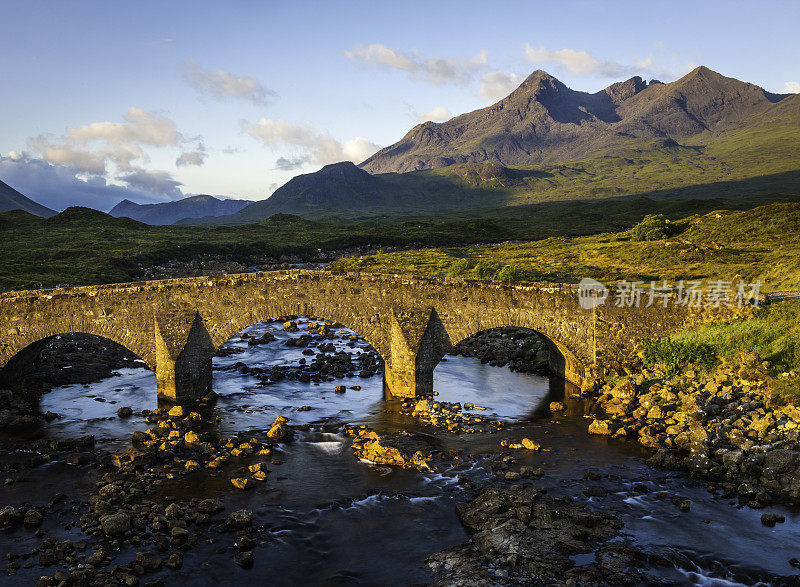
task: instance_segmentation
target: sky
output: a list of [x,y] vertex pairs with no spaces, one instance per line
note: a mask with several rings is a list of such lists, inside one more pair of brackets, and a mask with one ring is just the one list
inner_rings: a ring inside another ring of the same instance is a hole
[[488,105],[506,96],[535,69],[544,69],[574,89],[593,92],[634,75],[669,82],[700,65],[779,93],[800,92],[800,2],[793,1],[644,3],[640,1],[480,2],[378,2],[168,1],[109,2],[73,0],[0,0],[0,179],[35,200],[57,210],[80,204],[106,211],[125,198],[142,203],[168,201],[195,194],[263,200],[292,177],[344,159],[357,163],[426,120],[441,121]]

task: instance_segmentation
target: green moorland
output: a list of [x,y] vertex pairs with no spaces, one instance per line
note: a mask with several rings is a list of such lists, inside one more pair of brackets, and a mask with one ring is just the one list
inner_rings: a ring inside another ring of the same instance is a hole
[[[479,218],[456,216],[422,217],[344,225],[340,223],[312,221],[289,215],[277,215],[252,225],[208,227],[190,226],[150,226],[125,218],[115,218],[86,208],[72,208],[48,219],[17,211],[0,213],[0,290],[5,290],[132,281],[146,278],[148,268],[174,261],[189,262],[201,259],[232,261],[248,266],[280,262],[287,260],[304,261],[319,259],[319,251],[343,253],[352,249],[390,248],[449,247],[516,240],[523,241],[552,238],[543,245],[506,245],[506,249],[545,246],[542,254],[556,253],[553,243],[560,243],[565,255],[571,247],[567,237],[628,229],[648,214],[661,213],[674,220],[720,208],[748,209],[768,202],[797,199],[784,196],[723,199],[655,200],[645,198],[535,205],[482,210]],[[480,254],[457,250],[451,253],[426,251],[405,254],[445,259],[445,270],[454,259],[464,257],[468,260]],[[564,270],[541,271],[542,278],[564,279]],[[342,263],[356,269],[365,269],[349,260]],[[396,270],[411,270],[404,261]],[[538,277],[538,273],[524,273],[522,277]],[[525,266],[525,260],[515,260],[514,265]],[[556,263],[550,259],[543,267]]]
[[631,230],[575,237],[551,237],[531,242],[481,246],[438,248],[391,252],[341,258],[331,265],[332,270],[437,275],[518,281],[547,281],[576,282],[587,276],[608,283],[624,280],[727,280],[762,281],[764,291],[793,290],[800,289],[800,203],[775,203],[745,211],[720,210],[691,216],[674,222],[674,234],[655,240],[633,241]]

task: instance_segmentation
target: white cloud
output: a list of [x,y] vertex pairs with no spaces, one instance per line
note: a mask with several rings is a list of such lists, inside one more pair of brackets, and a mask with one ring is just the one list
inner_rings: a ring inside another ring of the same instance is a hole
[[343,144],[329,135],[318,131],[312,125],[296,125],[282,119],[269,119],[261,117],[257,122],[241,121],[243,130],[270,147],[290,146],[301,152],[293,158],[280,157],[276,165],[281,169],[293,169],[310,161],[322,165],[347,160],[358,163],[379,149],[379,146],[362,137],[356,137]]
[[94,141],[102,141],[112,146],[134,144],[145,144],[155,146],[164,146],[177,144],[183,137],[176,130],[175,123],[168,118],[152,112],[147,112],[131,106],[128,111],[123,117],[125,122],[121,123],[113,122],[98,122],[67,129],[67,138],[79,143],[88,143]]
[[74,168],[52,164],[40,158],[32,157],[24,153],[13,152],[6,157],[0,156],[0,176],[7,183],[28,197],[39,203],[56,210],[61,210],[70,206],[87,206],[100,210],[107,211],[124,198],[141,203],[163,202],[171,198],[186,196],[179,190],[175,191],[176,186],[163,181],[161,187],[167,188],[167,193],[157,193],[151,190],[158,184],[151,182],[148,190],[135,188],[136,179],[129,187],[110,183],[102,177],[94,177],[83,179],[76,177]]
[[380,149],[380,146],[363,137],[358,136],[345,142],[342,149],[344,159],[355,163],[359,163],[363,161]]
[[489,102],[495,102],[507,96],[523,82],[524,78],[513,73],[508,73],[501,70],[496,70],[482,74],[478,91],[478,95]]
[[176,160],[175,164],[177,167],[192,166],[202,166],[204,163],[207,156],[205,145],[201,142],[194,151],[183,152]]
[[260,107],[267,104],[278,95],[274,91],[263,86],[258,80],[251,76],[236,75],[222,69],[204,70],[195,60],[190,60],[184,63],[184,78],[192,87],[202,95],[210,97],[220,101],[229,98],[236,98],[246,100]]
[[486,51],[481,52],[471,59],[465,60],[441,57],[427,56],[417,51],[404,52],[390,48],[382,44],[372,44],[366,47],[359,46],[351,50],[345,51],[345,56],[355,62],[380,68],[395,69],[407,72],[411,75],[412,79],[420,80],[439,85],[450,84],[466,85],[471,81],[475,72],[485,68],[488,60]]
[[795,81],[787,81],[781,93],[800,93],[800,83]]
[[568,48],[557,50],[551,50],[544,47],[535,48],[526,42],[525,47],[525,58],[530,62],[541,67],[553,66],[565,69],[576,76],[594,76],[612,78],[618,78],[649,73],[671,79],[675,74],[657,68],[652,57],[637,60],[634,64],[626,65],[613,60],[597,57],[587,52]]
[[67,127],[65,136],[55,139],[49,136],[43,135],[30,140],[30,146],[41,153],[44,160],[53,164],[71,166],[82,172],[97,175],[104,175],[109,162],[113,163],[121,170],[130,170],[134,161],[145,162],[150,159],[141,146],[152,146],[156,147],[175,146],[185,142],[185,138],[177,130],[174,122],[165,116],[131,107],[123,117],[124,122],[96,122],[76,127]]
[[414,115],[422,122],[430,121],[435,122],[443,122],[450,119],[452,116],[451,112],[443,106],[437,106],[428,112],[420,113],[415,112]]

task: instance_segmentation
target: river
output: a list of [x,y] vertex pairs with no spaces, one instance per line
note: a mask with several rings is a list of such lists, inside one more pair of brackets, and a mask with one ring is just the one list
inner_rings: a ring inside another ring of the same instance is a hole
[[[252,326],[244,332],[256,338],[270,331],[276,338],[273,342],[252,346],[238,335],[225,345],[241,352],[214,359],[214,390],[220,395],[215,407],[220,435],[263,430],[280,414],[292,424],[311,424],[274,455],[282,464],[274,466],[267,482],[251,493],[233,490],[225,472],[202,471],[160,488],[163,500],[218,497],[232,510],[246,507],[254,512],[256,522],[268,529],[265,540],[255,551],[255,566],[247,571],[234,565],[230,554],[218,552],[219,542],[203,543],[185,553],[180,584],[213,585],[381,584],[402,585],[432,581],[423,559],[468,538],[454,511],[461,497],[458,475],[480,482],[491,474],[484,455],[498,449],[503,438],[533,437],[541,442],[543,451],[521,454],[521,462],[546,473],[534,483],[554,495],[582,495],[586,485],[602,485],[609,493],[603,497],[585,497],[591,506],[621,514],[625,524],[623,533],[654,552],[663,552],[672,563],[653,575],[682,584],[713,585],[753,584],[772,575],[793,575],[789,559],[800,556],[800,516],[784,508],[746,509],[706,491],[706,485],[683,474],[652,469],[645,464],[647,453],[636,442],[589,436],[581,402],[570,400],[567,413],[554,419],[547,410],[548,403],[560,396],[559,384],[540,376],[517,373],[463,357],[448,356],[435,370],[434,387],[441,401],[472,402],[509,425],[495,434],[454,435],[435,431],[433,441],[442,449],[460,449],[471,456],[455,469],[430,474],[360,463],[351,453],[343,425],[366,424],[379,432],[416,427],[409,418],[398,416],[383,399],[381,376],[346,379],[347,393],[333,393],[340,380],[312,383],[284,380],[265,385],[258,377],[232,367],[241,362],[250,368],[297,364],[304,358],[303,349],[282,344],[290,337],[277,322]],[[143,368],[125,368],[112,377],[92,384],[58,387],[41,398],[41,409],[63,415],[48,425],[46,434],[56,439],[95,434],[98,448],[116,451],[130,446],[130,433],[147,428],[140,411],[156,407],[154,374]],[[0,504],[42,504],[61,491],[76,505],[93,491],[99,476],[92,468],[57,461],[27,470],[14,484],[0,488]],[[38,540],[29,528],[22,526],[0,532],[0,552],[20,552],[33,547]],[[46,519],[43,528],[49,535],[79,539],[77,528],[63,529],[77,514],[68,508]],[[368,349],[363,338],[353,343],[344,329],[333,343],[336,349],[358,354]],[[9,584],[32,582],[46,571],[35,566],[0,580]],[[787,517],[786,523],[770,528],[759,523],[762,511],[778,511]],[[690,499],[691,511],[680,511],[672,502],[674,495]],[[120,406],[132,407],[135,416],[124,420],[115,414]],[[128,546],[119,559],[132,558],[137,550]],[[580,555],[577,564],[589,563],[593,555]],[[172,571],[163,570],[153,576],[169,578]]]

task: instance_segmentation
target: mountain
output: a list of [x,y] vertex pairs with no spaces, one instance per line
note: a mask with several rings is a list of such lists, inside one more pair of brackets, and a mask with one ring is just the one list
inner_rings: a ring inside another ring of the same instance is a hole
[[4,212],[14,210],[22,210],[38,216],[47,217],[55,215],[55,211],[42,205],[37,203],[1,181],[0,182],[0,212]]
[[443,123],[424,123],[413,128],[401,141],[376,153],[357,167],[350,163],[337,163],[291,180],[266,200],[254,203],[234,215],[187,220],[193,224],[236,224],[256,222],[277,213],[290,213],[313,219],[333,218],[354,221],[400,215],[417,216],[510,206],[628,196],[702,198],[768,195],[800,196],[800,95],[774,95],[757,86],[720,75],[701,66],[675,82],[663,83],[634,77],[594,93],[574,91],[543,71],[535,71],[509,96],[487,108],[465,114]]
[[294,177],[271,195],[268,199],[251,203],[233,215],[218,218],[218,223],[209,217],[183,220],[179,224],[214,223],[239,224],[256,222],[279,213],[297,214],[312,213],[322,210],[335,212],[348,209],[381,208],[391,206],[393,186],[378,176],[373,176],[348,161],[324,166],[320,171]]
[[181,199],[176,201],[153,204],[138,204],[126,199],[117,204],[109,213],[113,217],[128,217],[152,225],[161,225],[172,224],[183,219],[201,217],[214,217],[234,214],[252,202],[247,200],[225,199],[220,199],[207,195],[198,195]]
[[669,139],[679,141],[707,131],[716,133],[733,128],[746,121],[755,122],[791,96],[772,94],[757,86],[724,76],[701,66],[673,83],[646,82],[639,76],[612,85],[595,93],[575,91],[544,71],[536,70],[509,96],[488,107],[461,115],[442,123],[427,122],[414,127],[398,142],[379,151],[359,166],[371,173],[403,172],[444,167],[457,163],[492,162],[507,165],[546,163],[583,157],[615,147],[631,139]]

